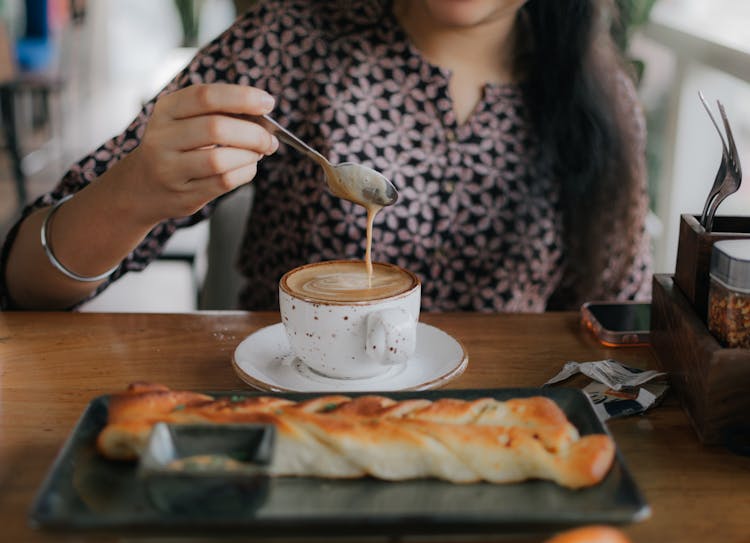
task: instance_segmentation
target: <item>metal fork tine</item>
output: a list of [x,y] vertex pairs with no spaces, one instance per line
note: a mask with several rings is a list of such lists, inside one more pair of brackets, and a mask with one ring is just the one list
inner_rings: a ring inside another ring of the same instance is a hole
[[[720,129],[718,124],[713,115],[702,92],[699,90],[699,97],[702,103],[720,138],[722,143],[723,148],[723,152],[728,155],[729,154],[725,140],[723,135]],[[719,107],[721,108],[721,104]]]
[[741,176],[741,168],[738,153],[732,131],[723,104],[717,100],[717,102],[726,132],[728,141],[731,161],[736,171],[736,175]]

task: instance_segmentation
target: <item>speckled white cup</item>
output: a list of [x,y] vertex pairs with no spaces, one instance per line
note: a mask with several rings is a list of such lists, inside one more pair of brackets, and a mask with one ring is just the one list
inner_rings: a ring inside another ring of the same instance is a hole
[[406,291],[390,297],[355,302],[325,301],[306,298],[298,293],[290,291],[284,279],[296,271],[311,266],[326,266],[323,262],[305,265],[289,272],[282,277],[279,288],[281,317],[293,353],[312,370],[327,377],[343,379],[357,379],[373,377],[384,373],[393,366],[405,363],[414,353],[416,346],[416,331],[420,308],[421,286],[417,277],[409,271],[405,272],[414,278],[414,286]]

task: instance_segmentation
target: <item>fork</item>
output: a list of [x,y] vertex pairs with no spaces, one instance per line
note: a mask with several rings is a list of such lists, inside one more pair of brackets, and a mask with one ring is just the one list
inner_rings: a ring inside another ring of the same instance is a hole
[[727,163],[729,160],[729,154],[724,137],[708,105],[702,92],[699,90],[699,97],[703,106],[715,128],[720,138],[722,145],[722,154],[719,167],[712,186],[706,198],[700,220],[700,224],[705,228],[709,208],[712,202],[719,192],[720,187],[726,176],[727,172]]
[[726,133],[729,150],[727,154],[726,159],[722,159],[727,170],[715,196],[711,202],[706,217],[706,221],[704,226],[707,232],[711,232],[713,227],[713,222],[716,211],[719,205],[729,196],[737,191],[740,187],[742,179],[742,171],[734,138],[724,106],[721,102],[717,100],[718,105]]

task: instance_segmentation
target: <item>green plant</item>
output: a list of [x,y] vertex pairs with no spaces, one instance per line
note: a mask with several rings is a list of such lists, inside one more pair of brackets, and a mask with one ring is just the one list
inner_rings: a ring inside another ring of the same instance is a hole
[[173,0],[178,11],[183,31],[183,38],[182,45],[185,47],[195,47],[198,43],[198,38],[200,21],[199,21],[201,9],[203,4],[203,0]]
[[[630,40],[633,32],[640,26],[648,22],[651,11],[657,0],[614,0],[620,12],[619,20],[613,22],[612,33],[615,41],[619,46],[623,52],[627,54]],[[628,58],[633,66],[638,80],[640,80],[644,70],[644,63],[640,59]]]
[[615,3],[620,13],[619,21],[615,21],[613,25],[613,36],[622,49],[626,50],[631,36],[634,30],[648,21],[651,11],[657,0],[615,0]]

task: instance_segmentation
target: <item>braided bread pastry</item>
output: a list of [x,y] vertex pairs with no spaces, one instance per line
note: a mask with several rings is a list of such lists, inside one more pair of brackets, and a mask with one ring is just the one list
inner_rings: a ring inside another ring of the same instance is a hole
[[160,385],[138,383],[130,386],[127,391],[110,397],[108,422],[97,438],[97,449],[110,459],[136,459],[143,449],[152,426],[157,422],[184,423],[267,423],[276,425],[277,439],[271,469],[272,475],[347,478],[367,476],[388,480],[434,477],[458,483],[485,481],[496,483],[515,482],[533,478],[548,479],[570,488],[590,486],[601,481],[612,464],[615,448],[611,438],[603,434],[580,436],[554,401],[542,396],[502,401],[487,398],[470,401],[452,399],[395,401],[387,397],[370,395],[353,398],[341,395],[328,395],[301,402],[267,396],[218,398],[194,392],[174,391]]

